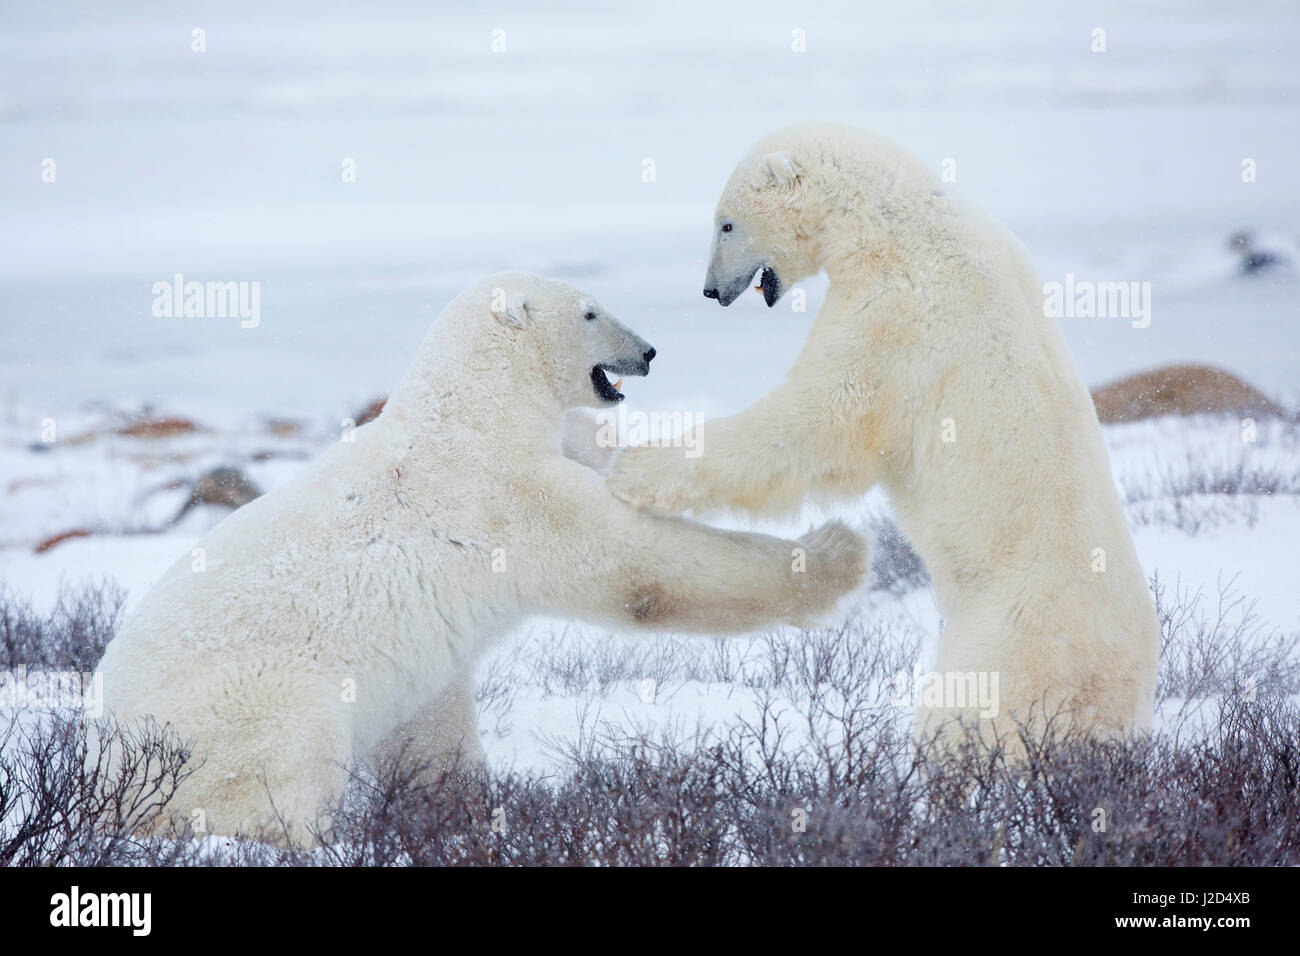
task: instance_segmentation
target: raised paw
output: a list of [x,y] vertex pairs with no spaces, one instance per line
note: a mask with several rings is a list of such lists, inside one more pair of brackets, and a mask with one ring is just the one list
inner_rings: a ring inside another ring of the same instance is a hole
[[676,514],[690,507],[688,488],[690,476],[689,464],[679,449],[648,447],[637,447],[624,450],[616,459],[607,480],[607,486],[613,495],[636,509],[664,515]]
[[863,586],[869,567],[869,550],[867,540],[838,519],[813,529],[797,539],[797,545],[806,551],[803,573],[807,575],[806,589],[812,614],[817,617],[832,610],[841,597]]

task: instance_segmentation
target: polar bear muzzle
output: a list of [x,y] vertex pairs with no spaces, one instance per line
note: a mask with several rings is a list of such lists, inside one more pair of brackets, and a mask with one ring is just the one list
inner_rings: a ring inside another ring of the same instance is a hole
[[760,265],[748,270],[742,277],[732,282],[724,289],[720,289],[716,283],[708,282],[703,292],[705,297],[715,299],[724,307],[728,306],[741,295],[753,280],[754,274],[760,274],[759,284],[753,288],[761,292],[768,307],[773,307],[783,293],[783,286],[779,277],[774,270],[769,267]]
[[[638,360],[621,360],[614,362],[597,364],[591,369],[590,376],[596,395],[606,403],[617,403],[625,398],[621,391],[622,376],[642,377],[648,375],[650,361],[656,356],[656,349],[648,346]],[[611,382],[607,373],[619,376],[616,381]]]

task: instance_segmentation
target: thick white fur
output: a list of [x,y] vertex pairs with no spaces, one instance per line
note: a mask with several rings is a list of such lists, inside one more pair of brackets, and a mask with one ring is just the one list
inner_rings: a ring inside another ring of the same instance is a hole
[[[718,204],[717,236],[708,282],[726,283],[762,264],[774,269],[786,286],[824,269],[831,280],[826,300],[785,383],[747,410],[702,428],[700,457],[687,460],[658,448],[630,448],[617,459],[608,483],[616,495],[637,507],[669,513],[720,506],[770,512],[795,507],[807,495],[854,496],[879,483],[886,487],[904,529],[927,563],[945,620],[938,658],[938,672],[998,672],[1001,714],[984,730],[1008,731],[1016,719],[1040,727],[1045,712],[1104,735],[1150,726],[1160,630],[1117,496],[1093,405],[1055,321],[1043,315],[1041,282],[1025,249],[1006,229],[967,204],[945,194],[921,160],[879,135],[840,125],[806,125],[779,131],[757,144],[736,168]],[[917,722],[920,734],[970,711],[924,708]],[[947,418],[956,441],[944,442]]]
[[[207,569],[197,573],[188,555],[166,572],[109,647],[102,664],[107,705],[119,722],[153,716],[193,742],[201,768],[183,785],[170,807],[186,816],[203,809],[209,832],[229,834],[278,827],[271,804],[298,841],[345,782],[345,767],[361,757],[406,743],[435,763],[459,748],[472,759],[479,757],[472,677],[475,662],[490,643],[530,613],[569,615],[618,627],[726,633],[816,620],[865,575],[862,541],[841,524],[826,525],[795,542],[640,514],[613,498],[598,475],[561,456],[560,428],[565,407],[598,404],[589,375],[602,350],[644,344],[573,286],[520,273],[492,276],[453,300],[435,322],[380,417],[331,450],[300,479],[234,512],[201,542]],[[806,549],[807,573],[791,571],[796,546]],[[601,321],[583,319],[594,308]]]

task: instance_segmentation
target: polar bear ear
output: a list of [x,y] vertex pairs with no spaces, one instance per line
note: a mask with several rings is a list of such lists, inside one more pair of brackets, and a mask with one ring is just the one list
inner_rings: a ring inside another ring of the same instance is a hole
[[771,184],[781,187],[786,187],[796,182],[799,176],[799,168],[786,152],[773,152],[763,156],[760,162],[760,171],[763,177]]
[[494,289],[491,300],[490,309],[495,318],[505,326],[513,328],[523,328],[529,319],[527,302],[521,293],[509,293],[501,289]]

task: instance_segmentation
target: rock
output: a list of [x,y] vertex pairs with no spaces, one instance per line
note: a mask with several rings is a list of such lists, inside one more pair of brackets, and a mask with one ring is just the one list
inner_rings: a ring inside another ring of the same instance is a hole
[[250,461],[257,462],[262,462],[276,459],[303,460],[311,457],[305,450],[264,449],[253,452],[248,456]]
[[373,400],[354,416],[355,425],[359,427],[377,418],[385,406],[387,398],[385,396]]
[[192,507],[203,504],[219,505],[236,509],[259,497],[263,492],[238,469],[230,467],[218,467],[201,476],[194,484],[189,498],[170,522],[175,525]]
[[265,421],[266,432],[279,437],[289,437],[300,434],[304,424],[296,420],[272,418]]
[[203,430],[190,420],[177,417],[144,417],[128,425],[116,430],[116,434],[129,437],[152,439],[168,438],[177,435],[197,432]]
[[1135,374],[1092,390],[1092,397],[1099,421],[1104,424],[1131,422],[1167,415],[1225,414],[1259,419],[1273,417],[1294,420],[1294,415],[1241,379],[1226,371],[1206,366],[1189,364],[1172,366]]

